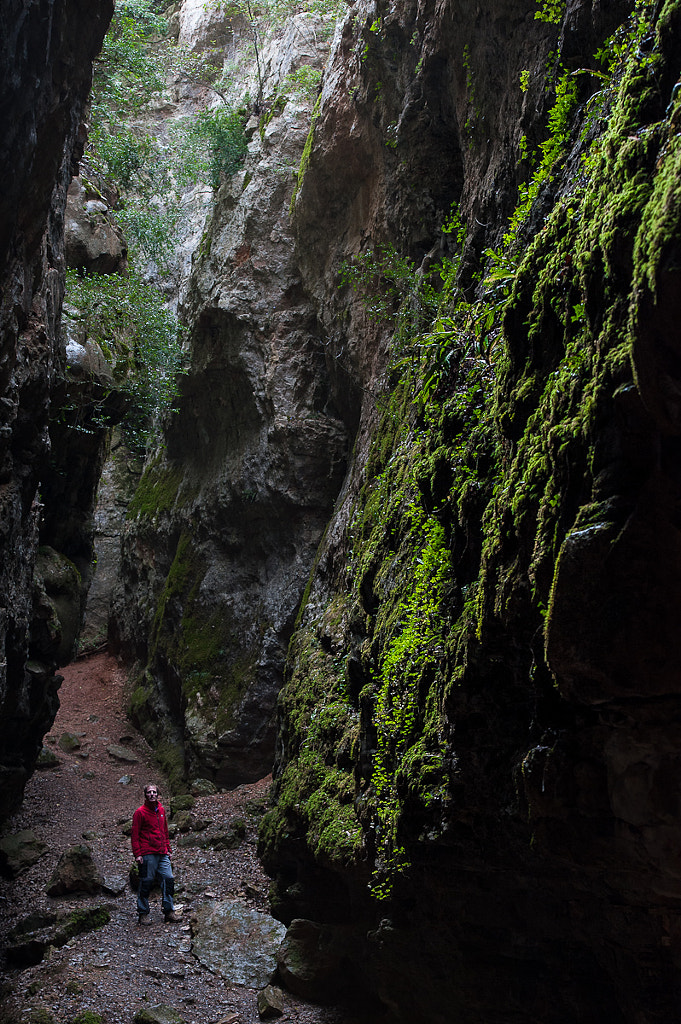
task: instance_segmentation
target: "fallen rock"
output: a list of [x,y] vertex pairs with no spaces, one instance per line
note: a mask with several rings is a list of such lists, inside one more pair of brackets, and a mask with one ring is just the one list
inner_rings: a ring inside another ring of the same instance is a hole
[[193,796],[208,796],[216,794],[218,791],[214,783],[207,779],[201,778],[192,780],[190,789]]
[[18,876],[39,860],[48,851],[48,846],[36,837],[32,830],[23,830],[19,832],[5,836],[0,841],[0,872],[7,877],[13,878]]
[[76,735],[72,733],[65,732],[61,734],[58,743],[59,747],[66,753],[72,753],[81,748],[80,738]]
[[107,747],[107,752],[111,758],[118,762],[130,764],[134,764],[138,763],[138,758],[132,751],[125,747],[120,745],[112,744]]
[[116,897],[120,896],[126,891],[127,885],[127,878],[124,876],[104,876],[101,889],[104,893]]
[[216,850],[229,849],[235,849],[241,844],[245,836],[245,826],[241,827],[241,823],[236,823],[234,826],[209,838],[207,844],[208,847]]
[[184,1024],[184,1019],[175,1009],[168,1005],[164,1004],[159,1004],[149,1007],[144,1007],[137,1011],[134,1017],[134,1024]]
[[189,811],[195,806],[195,798],[190,794],[179,794],[171,799],[171,813],[173,816],[180,811]]
[[85,844],[80,844],[69,848],[61,855],[48,884],[46,891],[49,896],[59,896],[74,893],[97,893],[102,889],[103,877],[92,857],[91,848]]
[[313,1002],[324,1002],[335,998],[338,992],[341,976],[342,958],[334,946],[335,933],[330,929],[310,920],[294,919],[291,923],[277,953],[277,963],[280,979],[291,992]]
[[208,905],[198,909],[193,926],[193,955],[208,969],[220,975],[232,984],[259,989],[267,985],[276,965],[276,951],[286,931],[283,925],[268,915],[254,911],[238,900],[230,900]]
[[36,762],[36,769],[41,770],[46,770],[60,766],[61,762],[57,755],[47,746],[43,746]]
[[83,910],[73,911],[67,914],[43,913],[33,913],[19,922],[8,935],[5,953],[11,963],[26,966],[35,965],[43,959],[49,947],[59,948],[64,945],[74,936],[103,927],[110,919],[109,911],[104,905]]
[[269,1019],[282,1016],[285,1008],[284,999],[284,994],[280,989],[268,984],[264,989],[260,990],[257,995],[257,1008],[260,1019]]

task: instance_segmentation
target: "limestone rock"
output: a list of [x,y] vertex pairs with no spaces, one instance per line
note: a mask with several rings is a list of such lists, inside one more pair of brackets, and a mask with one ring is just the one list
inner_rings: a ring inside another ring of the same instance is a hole
[[36,770],[43,770],[58,767],[61,763],[61,761],[51,748],[47,746],[43,746],[37,760],[36,765]]
[[285,1010],[284,994],[281,990],[272,985],[268,985],[257,993],[257,1007],[259,1017],[264,1020],[282,1016]]
[[8,935],[6,954],[11,963],[22,966],[30,966],[40,962],[50,947],[59,948],[63,946],[74,936],[103,927],[110,921],[110,912],[104,905],[61,914],[51,913],[33,913],[18,922]]
[[133,1019],[135,1024],[184,1024],[184,1019],[180,1013],[172,1007],[166,1004],[158,1004],[144,1007],[137,1011]]
[[210,48],[228,48],[233,38],[233,21],[241,22],[238,15],[233,18],[226,18],[224,11],[218,4],[207,3],[203,0],[183,0],[178,13],[178,43],[191,50],[198,51]]
[[58,743],[60,749],[67,753],[72,753],[78,751],[81,746],[81,738],[76,734],[68,732],[63,732],[60,737]]
[[32,830],[23,830],[19,832],[7,835],[0,839],[0,870],[2,874],[12,878],[18,876],[39,860],[48,851],[48,846],[36,837]]
[[75,176],[68,187],[65,217],[65,254],[67,266],[91,273],[108,274],[124,270],[126,265],[127,249],[120,229],[113,220],[108,205],[98,193],[91,191],[80,176]]
[[134,764],[138,763],[138,758],[134,752],[125,746],[118,744],[112,744],[107,746],[107,752],[112,759],[120,763]]
[[126,890],[128,884],[128,880],[125,876],[113,875],[105,875],[103,879],[101,888],[104,893],[116,897],[121,896]]
[[[248,129],[251,139],[244,169],[222,185],[206,236],[197,254],[183,313],[190,327],[191,368],[182,381],[176,412],[167,425],[165,450],[148,463],[131,507],[122,543],[122,577],[113,603],[112,644],[127,653],[146,651],[147,668],[130,704],[133,719],[155,745],[170,749],[174,784],[179,789],[185,770],[222,788],[259,778],[270,770],[274,747],[274,706],[281,682],[287,644],[317,546],[342,483],[349,439],[332,394],[322,334],[302,281],[288,220],[294,177],[310,126],[312,98],[286,91],[286,104],[274,105],[261,133],[254,118]],[[286,75],[300,64],[321,68],[327,49],[318,19],[300,17],[292,20],[264,57],[267,102],[273,102]],[[153,651],[148,641],[156,607],[164,608],[156,623]]]
[[[56,655],[58,663],[62,665],[70,661],[75,653],[81,623],[83,603],[82,581],[79,571],[72,561],[49,546],[43,545],[39,550],[36,562],[34,586],[44,591],[45,601],[49,606],[49,621],[53,637],[57,640]],[[34,637],[37,637],[37,630],[34,624]]]
[[93,860],[91,848],[86,844],[69,847],[61,856],[48,883],[46,891],[51,896],[59,896],[75,893],[86,893],[95,894],[101,891],[103,880],[102,874]]
[[276,965],[276,951],[285,933],[285,927],[267,915],[252,910],[240,901],[226,900],[198,908],[193,926],[193,953],[202,964],[223,977],[231,984],[259,988],[266,985]]

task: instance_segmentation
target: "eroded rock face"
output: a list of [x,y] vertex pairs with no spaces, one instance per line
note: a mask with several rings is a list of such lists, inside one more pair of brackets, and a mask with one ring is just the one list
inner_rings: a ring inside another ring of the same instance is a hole
[[[317,545],[344,476],[349,435],[333,401],[325,366],[323,336],[301,281],[288,220],[294,176],[309,129],[311,101],[291,93],[260,123],[254,117],[248,127],[251,142],[244,170],[220,188],[214,213],[195,258],[194,273],[183,313],[191,328],[191,370],[182,382],[178,408],[165,430],[165,448],[150,459],[132,505],[123,544],[122,586],[114,610],[114,632],[121,647],[147,667],[131,706],[136,719],[168,756],[169,744],[181,757],[169,766],[176,776],[184,758],[190,770],[223,786],[258,778],[270,770],[274,746],[273,706],[281,683],[286,646]],[[327,51],[318,22],[297,18],[266,60],[272,99],[277,85],[298,63],[321,64]]]
[[[681,811],[677,797],[680,674],[674,613],[679,577],[678,268],[678,152],[667,145],[679,115],[675,88],[681,51],[680,7],[670,3],[645,25],[657,83],[643,75],[635,55],[610,95],[580,92],[576,123],[520,237],[496,356],[486,360],[474,346],[441,382],[428,411],[410,405],[423,381],[391,373],[378,426],[359,402],[355,468],[320,547],[315,574],[292,643],[280,708],[276,807],[265,817],[260,849],[276,881],[275,906],[282,919],[310,918],[340,935],[355,927],[349,957],[395,1021],[457,1022],[610,1020],[656,1024],[676,1014],[674,982],[681,923],[678,912]],[[318,299],[321,321],[344,301],[333,282],[347,239],[396,240],[401,251],[429,256],[450,243],[405,231],[410,209],[432,204],[431,180],[451,181],[469,230],[463,263],[502,231],[514,200],[519,134],[540,138],[544,102],[535,90],[545,72],[549,46],[584,68],[622,10],[569,3],[561,27],[540,25],[530,5],[494,3],[464,10],[457,4],[356,6],[327,74],[307,168],[296,199],[295,221],[306,289]],[[335,347],[365,386],[382,362],[362,357],[361,311],[351,305],[344,320],[336,319]],[[400,187],[411,168],[421,169],[423,189]],[[380,126],[386,154],[369,144]],[[513,88],[525,68],[529,93]],[[413,115],[421,129],[410,142],[408,130]]]
[[121,230],[114,222],[107,203],[100,194],[88,188],[80,175],[73,177],[68,189],[65,222],[65,255],[67,266],[89,273],[109,274],[124,270],[126,265],[127,249]]
[[100,46],[112,12],[111,0],[48,2],[44,0],[5,0],[0,11],[0,173],[3,183],[0,199],[0,277],[3,285],[0,306],[0,592],[3,596],[0,618],[0,819],[16,804],[55,713],[58,678],[54,676],[54,650],[42,649],[28,666],[30,626],[33,612],[33,576],[41,511],[38,487],[42,465],[48,454],[47,428],[51,388],[64,356],[58,344],[60,306],[63,292],[63,229],[66,192],[84,141],[83,110],[90,86],[92,61]]

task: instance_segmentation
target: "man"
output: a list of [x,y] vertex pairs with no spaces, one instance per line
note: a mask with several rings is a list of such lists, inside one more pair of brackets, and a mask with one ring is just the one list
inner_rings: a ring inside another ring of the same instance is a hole
[[144,803],[133,814],[131,839],[133,855],[139,867],[140,881],[137,900],[138,923],[142,925],[151,925],[149,902],[149,896],[157,875],[161,884],[162,900],[161,905],[166,923],[174,923],[180,920],[174,909],[173,897],[174,891],[174,880],[170,859],[170,850],[169,833],[164,809],[158,799],[158,786],[150,783],[144,787]]

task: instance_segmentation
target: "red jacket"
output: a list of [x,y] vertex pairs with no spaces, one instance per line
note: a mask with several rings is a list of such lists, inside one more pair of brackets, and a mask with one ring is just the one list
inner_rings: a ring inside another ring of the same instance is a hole
[[145,804],[139,807],[133,814],[131,839],[133,855],[135,858],[149,854],[170,854],[169,832],[163,806],[158,802],[155,810],[151,809]]

